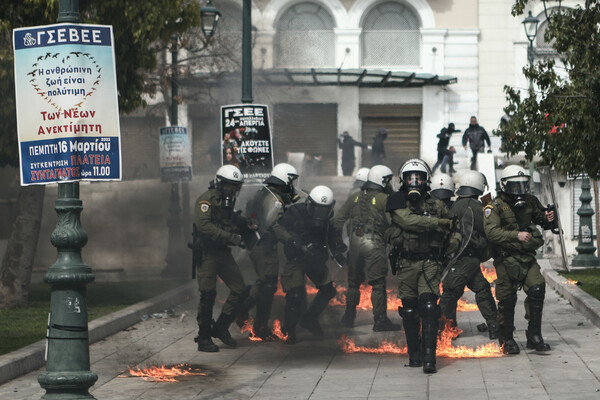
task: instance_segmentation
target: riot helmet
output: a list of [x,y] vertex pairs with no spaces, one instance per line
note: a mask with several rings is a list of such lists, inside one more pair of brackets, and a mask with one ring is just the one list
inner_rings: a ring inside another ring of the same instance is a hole
[[418,202],[424,193],[428,190],[431,174],[431,170],[426,162],[420,159],[416,158],[409,160],[403,164],[399,171],[399,176],[402,186],[408,193],[408,200],[412,202]]
[[368,174],[370,169],[365,167],[363,167],[358,170],[355,176],[355,180],[353,186],[356,188],[360,188],[366,181],[367,183]]
[[393,173],[391,169],[384,165],[374,165],[369,171],[366,182],[362,187],[362,189],[368,189],[370,188],[382,190],[386,193],[390,193],[394,190],[391,185],[391,181],[393,177]]
[[232,165],[224,165],[217,170],[215,181],[216,187],[221,193],[223,197],[222,207],[227,208],[233,208],[235,203],[235,199],[243,184],[244,180],[242,173],[238,168]]
[[459,180],[460,187],[456,192],[460,197],[481,196],[488,186],[486,177],[481,173],[477,171],[472,170],[468,170],[460,175]]
[[331,217],[335,203],[334,196],[332,190],[326,186],[320,185],[313,188],[310,192],[306,201],[308,214],[315,220],[325,222]]
[[500,179],[500,187],[503,193],[507,194],[513,200],[515,208],[524,208],[526,204],[525,200],[525,196],[529,191],[529,183],[530,177],[527,171],[523,168],[517,165],[510,165],[503,169]]
[[278,163],[273,169],[270,176],[263,182],[266,184],[270,184],[284,187],[283,192],[289,195],[292,201],[298,201],[299,197],[295,190],[294,184],[299,176],[296,168],[291,165],[287,163]]
[[439,173],[434,175],[431,179],[431,190],[430,194],[438,199],[445,201],[449,199],[454,196],[454,191],[455,187],[454,183],[452,179],[449,175],[443,173]]

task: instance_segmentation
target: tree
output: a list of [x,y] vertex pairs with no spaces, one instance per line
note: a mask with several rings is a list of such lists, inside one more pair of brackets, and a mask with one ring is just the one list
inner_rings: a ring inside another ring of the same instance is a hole
[[[156,86],[150,78],[155,72],[157,65],[157,54],[165,48],[173,34],[185,32],[200,24],[200,4],[193,0],[155,0],[151,1],[117,0],[94,1],[90,0],[79,0],[81,22],[112,25],[114,33],[118,96],[120,111],[126,114],[146,104],[142,96],[156,92]],[[0,10],[0,91],[3,95],[0,99],[0,166],[18,166],[18,151],[14,91],[13,50],[12,45],[12,29],[21,27],[50,24],[55,22],[58,15],[58,0],[5,0]],[[5,256],[0,267],[0,307],[9,307],[26,304],[32,266],[39,234],[44,192],[44,186],[21,187],[19,198],[19,208],[8,244]]]
[[[581,6],[548,10],[549,21],[545,34],[545,41],[551,43],[565,69],[566,77],[562,77],[556,71],[555,59],[545,59],[532,66],[523,69],[525,76],[533,81],[535,89],[529,91],[526,98],[515,88],[505,87],[508,104],[504,111],[511,119],[494,132],[503,139],[501,149],[511,155],[524,150],[527,160],[532,160],[535,155],[540,155],[543,163],[566,173],[578,174],[585,173],[592,179],[598,179],[600,175],[600,101],[600,35],[598,28],[600,21],[600,0],[588,0]],[[513,16],[521,15],[529,0],[517,0],[512,9]]]

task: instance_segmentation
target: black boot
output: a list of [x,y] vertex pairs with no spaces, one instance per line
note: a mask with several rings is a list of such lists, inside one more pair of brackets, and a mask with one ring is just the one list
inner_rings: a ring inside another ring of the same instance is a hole
[[409,367],[421,367],[421,359],[420,322],[418,312],[418,303],[417,299],[406,299],[402,298],[403,307],[398,307],[398,311],[403,321],[409,357]]
[[498,337],[499,343],[504,354],[519,354],[520,350],[518,345],[514,339],[513,335],[514,329],[514,311],[517,299],[516,293],[513,293],[498,303],[498,310],[499,314],[502,314],[503,324],[499,326]]
[[249,312],[254,306],[257,302],[256,295],[250,296],[251,287],[249,285],[244,292],[248,294],[244,296],[244,300],[239,304],[239,310],[236,315],[235,322],[239,328],[243,328],[245,324],[249,319]]
[[526,332],[527,342],[526,347],[529,349],[534,349],[537,351],[547,351],[551,350],[550,346],[546,343],[544,341],[541,334],[541,329],[543,305],[545,294],[545,284],[543,285],[536,285],[531,287],[528,292],[530,312],[530,317],[527,331]]
[[352,328],[354,326],[354,322],[356,317],[356,307],[354,306],[349,306],[347,305],[343,316],[342,317],[341,321],[342,325],[348,328]]
[[395,331],[400,329],[400,327],[394,325],[390,319],[388,318],[386,314],[376,314],[378,315],[374,315],[374,321],[373,330],[374,332],[389,331]]
[[310,331],[314,335],[318,337],[323,337],[323,332],[319,320],[319,316],[328,304],[331,298],[335,297],[336,290],[332,283],[319,287],[319,290],[313,301],[308,309],[304,314],[300,320],[300,326]]
[[293,288],[286,293],[285,316],[285,320],[282,329],[282,333],[287,336],[284,340],[285,344],[297,344],[296,327],[304,311],[306,304],[306,296],[305,287],[300,288]]
[[495,321],[493,321],[489,323],[488,322],[487,327],[489,338],[490,340],[494,340],[497,339],[499,334],[500,328],[499,324]]
[[437,373],[436,364],[436,356],[437,338],[438,320],[440,312],[437,302],[437,295],[430,293],[425,293],[420,296],[419,307],[419,314],[421,315],[422,331],[421,335],[422,339],[422,350],[423,372],[427,374]]
[[228,330],[229,327],[234,320],[234,316],[221,313],[217,321],[213,325],[211,335],[216,338],[220,339],[223,343],[233,348],[237,347],[237,341],[232,338]]
[[212,312],[216,295],[216,292],[212,291],[201,291],[200,296],[200,308],[197,317],[199,327],[198,336],[194,339],[197,344],[198,351],[209,352],[218,352],[219,348],[214,343],[211,338]]
[[256,337],[258,337],[264,341],[269,342],[277,340],[277,337],[272,332],[268,325],[270,315],[273,301],[274,294],[277,288],[276,280],[275,281],[259,285],[259,294],[256,305],[256,317],[254,321],[254,332]]

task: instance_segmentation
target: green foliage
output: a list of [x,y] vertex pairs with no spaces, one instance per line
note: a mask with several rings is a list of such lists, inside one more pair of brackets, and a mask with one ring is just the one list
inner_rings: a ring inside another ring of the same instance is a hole
[[[559,67],[550,59],[539,62],[532,67],[524,68],[524,75],[535,84],[535,93],[529,92],[525,99],[516,88],[505,87],[508,105],[504,110],[511,118],[510,122],[501,126],[494,133],[502,138],[502,150],[512,155],[523,150],[530,161],[536,153],[540,155],[544,164],[552,166],[559,170],[576,174],[586,173],[595,180],[600,177],[600,77],[600,33],[598,29],[600,22],[600,6],[596,0],[587,1],[585,8],[578,7],[571,9],[563,7],[560,12],[553,11],[544,37],[547,42],[553,41],[553,47],[564,67],[565,73],[562,78],[556,71]],[[519,15],[528,1],[518,0],[513,7],[513,15]]]
[[560,272],[560,275],[564,276],[564,277],[581,283],[580,288],[587,292],[587,293],[600,300],[600,269],[585,269],[583,270],[575,270],[568,272]]
[[[105,0],[99,1],[79,0],[81,22],[86,23],[112,25],[115,38],[115,50],[119,108],[122,113],[128,113],[145,104],[142,96],[146,93],[154,93],[155,87],[150,84],[149,76],[156,68],[158,52],[164,49],[173,34],[183,33],[200,24],[200,6],[198,2],[190,0],[161,0],[145,1],[123,0]],[[50,24],[55,23],[58,16],[58,0],[5,0],[0,8],[0,93],[4,93],[0,98],[0,166],[10,165],[17,166],[18,162],[14,84],[12,30],[21,27]]]
[[[48,314],[50,307],[50,285],[40,284],[31,284],[29,297],[27,306],[11,309],[0,309],[0,338],[0,355],[4,354],[43,339],[46,334]],[[136,303],[153,297],[188,282],[181,280],[162,280],[160,281],[136,282],[93,283],[87,286],[87,294],[88,320],[93,320]]]

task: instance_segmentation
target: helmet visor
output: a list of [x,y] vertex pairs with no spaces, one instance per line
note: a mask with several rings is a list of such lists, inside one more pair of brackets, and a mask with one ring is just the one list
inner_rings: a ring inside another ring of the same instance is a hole
[[523,195],[529,192],[529,183],[530,182],[521,180],[519,181],[509,181],[505,183],[504,192],[511,195]]
[[424,184],[425,183],[427,178],[426,173],[418,171],[408,171],[403,174],[403,181],[409,186],[414,187],[418,187]]
[[309,200],[307,210],[310,216],[315,219],[320,220],[327,220],[331,213],[332,205],[325,205],[317,204]]

